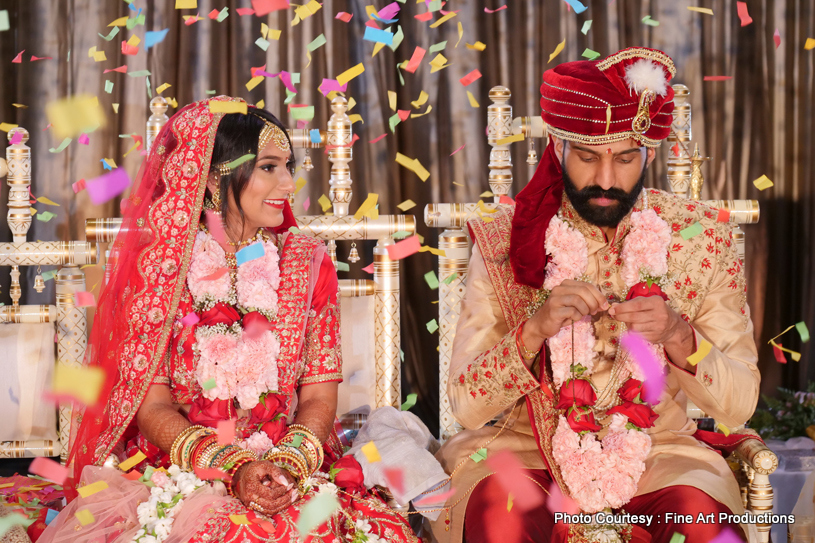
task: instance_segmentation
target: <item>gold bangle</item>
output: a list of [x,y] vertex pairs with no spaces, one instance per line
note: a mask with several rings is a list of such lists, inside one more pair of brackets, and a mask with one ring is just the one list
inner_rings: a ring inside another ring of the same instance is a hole
[[192,425],[181,431],[175,439],[170,450],[170,458],[173,463],[180,466],[181,459],[178,453],[182,443],[193,433],[201,429],[205,429],[205,427],[198,425]]
[[522,337],[522,332],[526,322],[525,320],[518,328],[516,332],[516,346],[520,348],[522,357],[526,360],[533,360],[538,354],[540,350],[534,352],[529,350],[524,343]]

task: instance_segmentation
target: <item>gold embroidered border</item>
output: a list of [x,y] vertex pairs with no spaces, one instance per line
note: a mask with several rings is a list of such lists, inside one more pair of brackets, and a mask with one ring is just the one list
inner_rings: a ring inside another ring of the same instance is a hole
[[616,64],[625,60],[638,57],[644,58],[658,62],[667,68],[672,78],[676,76],[676,68],[671,58],[664,53],[644,48],[629,48],[614,54],[597,63],[596,66],[600,71],[604,71]]
[[567,131],[548,125],[547,127],[548,133],[557,137],[571,141],[588,145],[600,145],[633,139],[640,142],[647,147],[655,148],[661,146],[662,140],[658,140],[637,134],[631,130],[627,131],[594,136],[585,135]]
[[298,382],[299,385],[305,385],[325,382],[336,381],[343,381],[343,376],[341,372],[334,372],[336,373],[323,374],[315,376],[305,377],[300,378]]

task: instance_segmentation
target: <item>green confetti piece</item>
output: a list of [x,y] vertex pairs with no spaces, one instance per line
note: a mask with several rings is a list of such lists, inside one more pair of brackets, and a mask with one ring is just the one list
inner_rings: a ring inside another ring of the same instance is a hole
[[322,46],[326,44],[327,42],[326,38],[324,34],[320,34],[320,35],[309,43],[307,47],[308,51],[312,52]]
[[796,329],[800,336],[803,343],[810,341],[810,336],[807,325],[804,321],[802,321],[795,324]]
[[652,19],[650,15],[645,15],[647,16],[643,17],[642,22],[647,25],[655,27],[660,25],[661,24],[657,21]]
[[269,47],[270,43],[269,41],[261,37],[261,38],[256,39],[255,44],[259,47],[264,51],[267,51],[268,47]]
[[128,76],[133,77],[137,77],[150,76],[151,74],[152,73],[148,70],[141,70],[137,71],[128,73]]
[[49,221],[57,215],[49,211],[40,211],[37,215],[37,220],[41,221],[42,222],[47,222]]
[[0,537],[4,534],[9,530],[15,526],[20,525],[27,526],[32,523],[24,516],[17,513],[12,513],[8,515],[0,518]]
[[400,117],[399,117],[398,113],[394,113],[389,119],[389,126],[392,133],[394,133],[395,129],[395,128],[401,121]]
[[289,228],[288,231],[293,234],[298,234],[301,232],[300,229],[295,226],[293,226]]
[[298,85],[301,81],[301,73],[297,72],[295,72],[290,74],[291,76],[291,80],[293,85]]
[[250,153],[242,156],[228,163],[227,167],[233,170],[242,164],[250,160],[254,159],[256,155]]
[[400,349],[400,359],[403,363],[405,358],[404,351]]
[[405,402],[401,405],[400,410],[402,411],[406,411],[412,408],[416,404],[417,398],[417,393],[410,393],[406,398]]
[[582,34],[587,35],[587,33],[591,27],[592,23],[592,20],[589,20],[585,21],[582,27],[581,32]]
[[392,237],[394,239],[402,239],[411,235],[411,233],[407,231],[398,231],[394,233],[393,232]]
[[432,0],[428,5],[428,10],[431,12],[439,11],[441,9],[442,5],[442,0]]
[[429,53],[436,53],[445,49],[446,45],[447,45],[447,41],[443,41],[430,46],[428,50]]
[[432,269],[424,275],[424,278],[429,287],[433,290],[439,289],[439,282],[435,273]]
[[487,449],[485,448],[481,448],[470,456],[470,457],[474,462],[478,463],[484,460],[486,460],[487,456]]
[[300,535],[301,542],[315,528],[319,526],[329,519],[340,506],[337,498],[330,494],[326,493],[319,493],[309,500],[302,509],[298,517],[296,528]]
[[600,53],[591,49],[587,48],[586,48],[582,54],[583,57],[588,59],[589,60],[593,60],[600,57],[601,55]]
[[206,89],[205,94],[210,95],[215,95],[217,91],[213,89],[214,90],[207,90]]
[[681,534],[677,532],[674,532],[671,538],[669,543],[684,543],[686,538],[685,535]]
[[436,320],[437,319],[433,319],[427,323],[426,326],[429,333],[435,333],[439,328],[438,324]]
[[109,94],[112,92],[114,85],[114,83],[112,81],[108,80],[106,80],[105,85],[105,92]]
[[444,284],[449,285],[458,277],[458,273],[455,273],[443,280]]
[[150,80],[148,76],[145,80],[147,90],[148,98],[152,99],[152,90]]
[[0,10],[0,31],[6,31],[10,29],[10,24],[8,12],[7,10]]
[[42,275],[44,281],[46,281],[50,280],[54,278],[57,272],[57,270],[51,270],[44,272],[40,275]]
[[702,234],[703,230],[701,223],[697,222],[692,225],[680,231],[680,234],[684,240],[688,240],[697,235]]
[[347,272],[350,271],[350,267],[348,263],[344,262],[339,262],[339,261],[336,263],[336,267],[337,271],[343,271]]
[[216,16],[216,21],[220,23],[221,22],[227,18],[229,14],[228,11],[228,7],[224,7],[219,13],[217,17]]
[[299,434],[296,434],[292,440],[291,445],[292,447],[297,448],[301,445],[303,440],[303,436]]
[[291,103],[297,94],[286,89],[286,94],[287,96],[284,102],[285,106]]
[[217,385],[215,378],[211,378],[202,384],[202,388],[205,390],[209,390],[215,388]]
[[107,36],[103,36],[100,32],[98,35],[103,39],[109,42],[110,41],[119,33],[120,28],[117,26],[118,27],[113,27],[113,28]]
[[49,152],[53,153],[57,153],[61,152],[71,143],[72,139],[70,138],[65,138],[60,144],[57,148],[51,148],[50,147]]
[[314,106],[306,106],[302,107],[291,108],[291,116],[293,120],[298,120],[311,121],[314,116]]
[[397,31],[394,35],[393,41],[390,47],[394,52],[402,42],[404,38],[404,34],[402,30],[401,26],[397,26]]

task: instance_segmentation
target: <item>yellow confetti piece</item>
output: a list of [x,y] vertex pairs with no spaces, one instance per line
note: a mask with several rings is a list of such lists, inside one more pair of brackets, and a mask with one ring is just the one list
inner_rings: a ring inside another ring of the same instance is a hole
[[503,145],[507,145],[515,142],[524,141],[524,133],[519,133],[502,138],[496,141],[496,145],[500,146]]
[[270,29],[268,36],[269,39],[275,40],[279,40],[281,35],[282,31],[277,29]]
[[467,43],[465,44],[467,48],[474,50],[480,51],[484,51],[486,49],[486,45],[480,41],[476,41],[475,44],[470,45],[472,44]]
[[7,488],[12,487],[16,484],[12,482],[13,483],[8,483],[0,484],[0,488]]
[[264,109],[265,107],[265,100],[261,99],[256,105],[257,108],[260,109]]
[[114,160],[113,159],[105,158],[104,157],[104,162],[112,169],[118,168]]
[[75,516],[82,526],[86,526],[95,522],[95,518],[89,509],[83,509],[76,512]]
[[428,114],[433,110],[432,105],[428,105],[428,107],[426,111],[422,113],[417,113],[409,115],[411,119],[421,117]]
[[550,54],[549,59],[547,63],[549,63],[562,52],[565,47],[566,41],[565,39],[557,45],[554,51]]
[[261,26],[261,34],[264,39],[266,39],[268,34],[269,28],[267,24],[266,23],[262,23]]
[[479,108],[480,106],[479,104],[472,93],[468,89],[467,94],[469,101],[471,107],[475,108]]
[[252,524],[244,513],[239,515],[229,515],[229,518],[232,523],[238,525],[247,525]]
[[31,207],[29,209],[32,216],[36,215],[37,211],[38,212],[35,208]]
[[397,205],[397,208],[404,212],[415,207],[416,207],[416,203],[409,199]]
[[16,107],[17,108],[22,108],[26,109],[29,107],[23,104],[13,103],[12,102],[12,106]]
[[89,133],[105,125],[106,118],[96,96],[84,95],[79,95],[47,103],[46,108],[46,115],[53,128],[55,136],[59,139],[68,138],[73,138],[82,133]]
[[688,6],[687,9],[691,11],[697,12],[709,15],[714,15],[714,13],[712,9],[693,6]]
[[61,205],[55,202],[44,196],[42,197],[37,198],[37,202],[42,203],[48,205],[58,206]]
[[372,53],[371,58],[375,57],[377,53],[381,51],[385,46],[387,44],[380,42],[378,42],[374,44],[374,48]]
[[296,182],[295,185],[296,188],[295,193],[296,194],[306,185],[307,181],[301,177],[299,177]]
[[349,115],[349,119],[351,122],[353,124],[357,122],[362,122],[364,125],[364,120],[360,114],[351,114],[353,115]]
[[125,26],[127,23],[128,16],[124,16],[117,19],[113,21],[108,25],[107,24],[108,27],[121,26]]
[[197,2],[199,0],[175,0],[175,9],[197,9],[198,5]]
[[134,34],[135,35],[131,36],[127,42],[128,45],[133,46],[137,46],[141,41],[141,40],[138,36]]
[[686,358],[689,364],[695,366],[703,359],[709,354],[712,347],[712,344],[702,338],[701,343],[698,347],[697,351],[690,356]]
[[8,132],[13,129],[18,127],[18,125],[17,124],[5,123],[0,123],[0,130],[5,131],[3,132]]
[[341,74],[337,77],[337,81],[340,86],[342,86],[346,84],[350,81],[364,72],[365,68],[363,64],[361,62],[355,66],[347,70]]
[[775,342],[772,338],[769,343],[780,350],[785,352],[790,353],[791,357],[795,362],[799,362],[801,358],[801,354],[798,352],[784,347]]
[[431,23],[430,28],[436,28],[438,27],[452,18],[456,16],[456,12],[448,12],[447,14],[442,17],[432,24]]
[[104,51],[98,51],[93,54],[93,58],[95,62],[97,62],[106,61],[107,59]]
[[378,200],[378,194],[374,193],[370,193],[354,215],[355,220],[361,220],[363,216],[368,216],[371,210],[372,210],[376,207]]
[[112,103],[112,108],[117,115],[118,113],[119,103]]
[[354,98],[352,97],[348,100],[348,104],[347,111],[350,111],[356,104],[356,102]]
[[167,83],[163,83],[163,84],[158,87],[157,87],[156,91],[159,95],[160,94],[165,90],[170,87],[171,87],[171,84]]
[[446,251],[435,248],[428,246],[422,246],[419,251],[420,252],[429,252],[434,255],[437,256],[446,257]]
[[323,212],[325,212],[332,207],[332,204],[330,200],[323,194],[318,200]]
[[810,50],[815,49],[815,38],[807,38],[804,47],[805,50]]
[[380,462],[382,460],[379,452],[374,442],[370,441],[360,449],[370,463]]
[[758,189],[762,191],[775,185],[766,175],[763,175],[757,179],[752,182]]
[[446,67],[447,63],[446,57],[440,53],[429,63],[431,66],[431,73],[438,71]]
[[729,436],[731,432],[731,430],[725,425],[721,423],[717,422],[717,429],[719,429],[725,436]]
[[107,482],[101,480],[93,483],[76,489],[79,494],[82,498],[86,498],[92,495],[102,491],[108,488]]
[[388,90],[388,95],[389,107],[394,111],[398,110],[397,109],[397,93],[394,91]]
[[72,396],[86,405],[94,405],[98,398],[105,376],[104,370],[98,367],[70,367],[63,364],[56,364],[53,377],[53,384],[51,392],[55,394],[63,394]]
[[490,191],[486,191],[479,195],[480,198],[489,198],[494,197],[494,194]]
[[411,102],[411,104],[414,108],[419,109],[428,100],[429,96],[424,90],[422,90],[418,99],[416,100]]
[[252,90],[264,80],[263,76],[252,77],[245,85],[247,89],[248,90]]
[[458,22],[458,40],[456,43],[455,47],[457,48],[463,36],[463,26],[461,22]]
[[122,462],[118,466],[119,469],[125,472],[129,471],[132,468],[137,465],[141,462],[146,459],[146,455],[142,451],[138,451],[136,454]]
[[486,213],[490,214],[494,213],[498,211],[498,209],[491,209],[487,208],[482,200],[479,200],[477,206],[478,204],[478,208],[482,213]]
[[211,113],[238,113],[247,114],[247,104],[244,102],[210,101],[209,108]]
[[395,161],[399,164],[413,171],[423,182],[426,181],[430,174],[423,166],[418,159],[412,159],[398,152]]

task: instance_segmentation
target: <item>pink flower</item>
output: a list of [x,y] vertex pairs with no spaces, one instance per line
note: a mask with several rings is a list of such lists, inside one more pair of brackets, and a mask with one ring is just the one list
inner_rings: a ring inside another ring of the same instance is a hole
[[276,245],[270,242],[263,242],[264,256],[245,263],[238,267],[237,294],[239,303],[245,307],[276,313],[278,300],[277,291],[280,282],[279,265],[279,258]]
[[153,472],[149,480],[158,487],[165,488],[171,484],[171,480],[164,471],[159,471],[157,470]]
[[240,447],[246,449],[251,450],[260,456],[273,447],[274,443],[265,432],[261,430],[252,434],[245,439],[238,443]]

